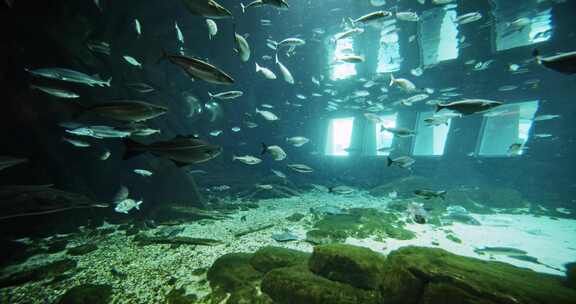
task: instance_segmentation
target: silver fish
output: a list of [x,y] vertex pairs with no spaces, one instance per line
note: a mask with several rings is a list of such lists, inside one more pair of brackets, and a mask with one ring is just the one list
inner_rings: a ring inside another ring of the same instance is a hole
[[35,76],[64,81],[68,82],[85,84],[91,86],[110,87],[112,77],[105,81],[101,79],[98,75],[90,76],[81,72],[63,68],[42,68],[32,70],[26,69],[29,73]]

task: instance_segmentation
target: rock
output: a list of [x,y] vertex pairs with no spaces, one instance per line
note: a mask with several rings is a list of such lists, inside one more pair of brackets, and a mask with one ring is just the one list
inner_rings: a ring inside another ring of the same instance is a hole
[[98,249],[97,245],[90,243],[89,244],[85,244],[74,247],[68,249],[66,253],[69,255],[74,256],[78,256],[87,254]]
[[300,213],[294,213],[286,218],[286,220],[293,222],[299,222],[303,217],[304,219],[305,215]]
[[274,234],[270,237],[274,240],[278,242],[284,242],[295,241],[300,239],[298,236],[291,232],[287,231],[282,233]]
[[185,290],[181,288],[179,289],[174,289],[172,290],[166,295],[166,299],[165,303],[168,304],[191,304],[196,303],[197,299],[197,296],[193,294],[187,295],[185,294]]
[[396,191],[400,198],[410,197],[414,197],[414,190],[421,189],[434,189],[434,181],[424,177],[418,176],[411,176],[399,179],[398,179],[385,184],[373,188],[369,191],[370,195],[375,196],[382,196],[387,197],[390,192]]
[[315,215],[326,215],[324,214],[331,215],[341,215],[349,213],[344,209],[335,206],[325,205],[327,206],[316,207],[310,208],[310,212]]
[[85,284],[78,286],[74,287],[66,292],[57,303],[60,304],[102,304],[109,303],[112,293],[112,287],[108,285],[103,285]]
[[349,304],[360,303],[364,304],[381,303],[378,292],[359,289],[346,284],[341,283],[324,278],[313,273],[304,265],[290,267],[278,268],[267,273],[262,280],[262,291],[271,297],[275,304],[291,304],[295,303],[318,304],[328,303],[333,304]]
[[266,273],[276,268],[287,267],[307,263],[310,254],[295,250],[278,247],[267,246],[261,248],[253,254],[250,260],[250,264],[257,270],[263,273]]
[[0,279],[0,288],[14,286],[23,284],[28,282],[37,281],[50,278],[59,275],[77,267],[77,262],[73,260],[69,259],[64,259],[62,260],[55,261],[48,264],[33,268],[10,274]]
[[347,284],[358,288],[372,290],[377,290],[380,284],[380,280],[383,272],[385,257],[367,248],[360,247],[342,244],[331,244],[327,245],[316,246],[309,261],[309,269],[314,273],[331,280]]
[[306,233],[306,241],[316,245],[325,244],[338,243],[346,241],[346,233],[339,231],[335,231],[321,230],[317,229],[315,230],[311,230]]
[[569,263],[565,265],[566,269],[566,286],[570,287],[571,288],[576,289],[576,262],[572,262],[574,263]]
[[500,262],[485,261],[468,257],[459,256],[437,248],[405,247],[393,252],[388,256],[382,278],[382,296],[387,299],[386,303],[398,304],[425,303],[536,303],[564,304],[573,303],[576,298],[576,291],[564,287],[561,283],[560,277],[541,273]]
[[219,240],[211,239],[200,238],[196,238],[181,236],[173,237],[155,236],[151,236],[143,234],[138,234],[140,235],[135,236],[134,241],[141,245],[163,244],[186,245],[193,245],[212,246],[222,244],[223,242]]
[[446,239],[450,240],[456,243],[462,243],[462,240],[454,235],[452,234],[447,234],[446,237]]
[[50,253],[55,253],[60,252],[66,249],[68,242],[68,240],[63,239],[59,239],[49,243],[47,247],[47,252]]

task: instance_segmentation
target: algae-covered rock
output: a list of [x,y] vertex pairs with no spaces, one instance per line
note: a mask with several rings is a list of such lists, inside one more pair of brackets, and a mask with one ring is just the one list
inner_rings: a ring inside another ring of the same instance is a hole
[[66,292],[57,303],[60,304],[104,304],[110,302],[110,298],[112,294],[112,287],[108,285],[103,285],[86,284],[74,287]]
[[318,245],[323,244],[340,243],[345,241],[347,236],[345,232],[341,231],[335,231],[315,229],[307,232],[306,235],[306,241],[310,242],[310,243]]
[[196,303],[197,299],[198,299],[196,295],[192,294],[188,295],[185,294],[185,290],[181,288],[179,289],[174,289],[169,292],[166,296],[165,304],[191,304]]
[[563,286],[560,277],[535,272],[531,270],[517,267],[505,263],[479,260],[474,258],[459,256],[438,248],[405,247],[391,253],[386,260],[385,274],[382,278],[382,296],[387,299],[387,303],[400,303],[404,304],[417,303],[548,303],[553,304],[574,303],[576,296],[576,291]]
[[297,222],[301,220],[301,219],[305,217],[305,215],[300,213],[295,213],[285,218],[289,221],[293,222]]
[[310,272],[307,267],[303,265],[287,267],[272,270],[265,275],[262,282],[262,291],[271,297],[276,304],[292,304],[296,303],[317,304],[322,304],[326,303],[335,304],[353,304],[360,303],[365,304],[380,303],[379,292],[359,289],[349,285],[327,279]]
[[462,240],[454,235],[452,234],[447,234],[446,237],[446,239],[450,240],[456,243],[462,243]]
[[0,288],[19,285],[29,282],[42,280],[51,278],[64,273],[68,271],[77,267],[77,262],[73,260],[69,259],[65,259],[61,260],[55,261],[48,264],[24,270],[19,272],[13,273],[0,279]]
[[399,197],[414,197],[414,191],[418,189],[432,189],[434,185],[434,181],[428,178],[420,176],[410,176],[403,178],[397,179],[382,185],[372,188],[369,193],[373,196],[385,196],[387,197],[389,193],[393,192],[397,192]]
[[358,288],[375,290],[378,289],[383,271],[385,260],[383,256],[367,248],[354,246],[343,244],[332,244],[326,245],[316,246],[309,261],[309,269],[314,273],[334,281],[345,283]]
[[321,220],[315,223],[314,228],[325,231],[330,231],[333,233],[340,233],[348,237],[361,238],[373,237],[378,240],[383,240],[387,238],[393,238],[401,240],[413,239],[416,235],[411,231],[404,229],[405,223],[400,220],[395,214],[382,212],[375,209],[363,208],[350,209],[349,214],[337,215],[327,215]]
[[263,273],[267,273],[273,269],[307,263],[310,254],[295,250],[278,247],[267,246],[261,248],[253,254],[250,260],[250,264],[257,270]]
[[73,247],[68,249],[66,253],[69,255],[74,256],[78,256],[87,254],[94,251],[98,249],[97,245],[92,243],[88,243],[90,244],[85,244]]

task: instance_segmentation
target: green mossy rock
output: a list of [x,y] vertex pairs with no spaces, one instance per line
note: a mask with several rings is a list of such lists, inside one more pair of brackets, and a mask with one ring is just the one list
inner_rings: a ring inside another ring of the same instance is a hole
[[321,220],[315,223],[314,228],[325,231],[330,231],[333,233],[340,233],[345,236],[363,239],[364,238],[373,237],[378,240],[383,240],[387,238],[392,238],[402,240],[414,239],[416,235],[412,232],[403,228],[405,224],[394,214],[381,212],[375,209],[365,208],[355,208],[349,210],[349,214],[339,215],[327,215]]
[[266,273],[276,268],[287,267],[307,263],[310,254],[295,250],[279,247],[268,246],[260,248],[258,251],[256,251],[250,260],[250,264],[257,270],[263,273]]
[[453,241],[453,242],[461,244],[462,242],[462,240],[454,235],[452,234],[447,234],[446,237],[446,239]]
[[434,181],[428,178],[419,176],[408,176],[410,177],[401,178],[379,186],[373,188],[369,191],[370,195],[375,196],[383,196],[387,197],[390,192],[396,191],[399,197],[403,198],[410,197],[414,197],[414,191],[418,189],[434,189]]
[[367,248],[341,244],[331,244],[327,245],[316,246],[309,261],[309,269],[316,274],[331,280],[347,284],[362,289],[377,290],[379,287],[384,266],[385,257]]
[[112,293],[112,287],[108,285],[102,285],[86,284],[84,285],[76,286],[66,292],[57,303],[60,304],[100,304],[109,303]]
[[48,264],[14,273],[0,279],[0,288],[19,285],[29,282],[52,278],[56,276],[60,275],[68,271],[77,267],[77,263],[75,260],[67,259],[52,262]]
[[346,232],[341,231],[337,231],[321,230],[317,229],[315,230],[311,230],[306,233],[306,241],[310,242],[310,243],[318,245],[323,244],[340,243],[345,241],[347,236]]
[[294,304],[298,303],[313,304],[356,304],[360,303],[365,304],[381,303],[378,292],[359,289],[349,285],[329,280],[310,272],[307,267],[303,265],[274,269],[265,275],[262,282],[262,291],[269,295],[276,304]]
[[387,299],[386,303],[408,304],[413,303],[535,303],[565,304],[575,303],[576,291],[563,286],[560,277],[538,273],[528,269],[519,268],[506,263],[487,261],[455,255],[441,249],[433,248],[405,247],[391,253],[387,259],[382,284],[382,296]]
[[166,296],[165,304],[191,304],[196,303],[197,299],[197,296],[192,294],[190,295],[186,295],[184,289],[180,288],[181,289],[174,289],[169,292]]
[[289,221],[294,222],[299,222],[303,217],[304,219],[305,215],[300,213],[295,213],[285,218]]
[[74,256],[78,256],[87,254],[94,251],[98,249],[97,245],[93,244],[89,243],[91,244],[85,244],[74,247],[68,249],[66,253],[69,255]]

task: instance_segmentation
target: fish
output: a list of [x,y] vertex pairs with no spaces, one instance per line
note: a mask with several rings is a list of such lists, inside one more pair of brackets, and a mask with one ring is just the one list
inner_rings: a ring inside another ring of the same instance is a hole
[[208,18],[217,19],[221,19],[234,18],[231,12],[220,4],[214,0],[182,0],[187,9],[193,14],[202,16]]
[[206,19],[206,23],[208,28],[209,39],[212,40],[212,38],[216,36],[218,32],[218,28],[217,24],[214,20],[208,19]]
[[103,161],[109,159],[110,155],[111,157],[111,152],[108,150],[106,150],[101,153],[103,154],[100,154],[99,159]]
[[168,110],[166,107],[152,104],[147,102],[135,100],[120,100],[116,101],[104,102],[88,106],[81,106],[78,115],[89,114],[95,114],[104,117],[120,121],[131,122],[139,122],[149,120],[165,114]]
[[209,97],[211,100],[214,99],[226,100],[235,99],[239,97],[243,96],[244,93],[241,91],[225,91],[227,92],[222,92],[215,94],[208,92]]
[[295,82],[293,77],[290,71],[280,62],[278,58],[278,54],[276,52],[275,61],[278,66],[285,81],[290,84],[294,84]]
[[533,121],[543,121],[555,119],[562,117],[560,115],[548,114],[544,115],[540,115],[533,118]]
[[243,62],[247,62],[249,60],[251,53],[250,47],[245,37],[235,32],[234,34],[236,47],[234,50],[240,57],[240,58]]
[[406,21],[411,22],[418,22],[420,19],[417,13],[413,12],[396,12],[395,15],[398,20]]
[[520,249],[509,247],[491,247],[486,246],[474,249],[474,252],[481,255],[485,254],[492,255],[514,256],[522,255],[526,255],[528,253],[525,251]]
[[463,115],[470,115],[475,113],[484,112],[491,109],[495,108],[503,104],[502,102],[498,101],[487,100],[481,99],[467,99],[465,100],[457,101],[445,104],[436,104],[436,112],[437,112],[443,109],[448,109],[454,111]]
[[447,198],[445,197],[448,191],[442,190],[438,191],[428,190],[422,189],[424,190],[415,190],[414,193],[417,196],[427,200],[435,198],[440,198],[444,200]]
[[549,69],[568,75],[572,75],[576,73],[576,51],[572,51],[553,56],[547,57],[541,57],[539,50],[535,49],[532,54],[536,59],[537,63]]
[[260,114],[264,119],[270,121],[274,121],[279,120],[278,116],[271,112],[266,110],[262,110],[256,109],[256,113]]
[[76,99],[80,97],[80,95],[74,92],[67,90],[55,88],[36,85],[30,85],[30,88],[38,90],[48,94],[59,98],[72,99]]
[[128,62],[130,64],[137,67],[142,68],[142,64],[134,58],[130,56],[125,55],[124,57],[123,55],[124,60]]
[[142,200],[138,201],[129,198],[129,190],[124,186],[122,186],[114,198],[114,202],[116,205],[114,209],[116,212],[121,213],[128,214],[132,209],[140,210],[140,206],[143,202]]
[[385,18],[393,16],[392,15],[392,13],[388,11],[377,11],[362,16],[356,19],[351,19],[350,17],[349,21],[354,25],[357,23],[365,23],[363,24],[370,23],[376,21],[381,21],[379,20]]
[[347,55],[341,55],[336,57],[335,60],[337,61],[349,63],[361,63],[365,61],[365,57],[363,56],[351,54]]
[[258,127],[258,124],[254,123],[255,122],[246,121],[245,124],[248,128],[254,128]]
[[249,165],[255,165],[260,163],[263,161],[259,158],[254,156],[249,155],[239,156],[234,155],[232,159],[234,162],[234,160],[238,160],[243,163]]
[[90,41],[85,45],[93,52],[95,52],[103,54],[109,56],[111,53],[110,44],[106,42],[102,41]]
[[435,116],[428,117],[423,120],[427,125],[428,126],[437,126],[444,125],[448,126],[449,125],[450,117],[442,115],[440,116],[433,115]]
[[91,144],[87,142],[80,140],[63,137],[62,140],[69,143],[74,146],[77,147],[82,148],[86,148],[91,147]]
[[345,39],[354,35],[363,33],[364,31],[364,29],[360,28],[353,28],[346,31],[335,34],[331,40],[332,43],[336,43],[338,40]]
[[256,0],[252,2],[246,5],[245,6],[242,2],[240,3],[241,7],[243,13],[245,13],[248,8],[251,7],[260,7],[265,5],[269,5],[280,9],[285,9],[289,8],[289,7],[288,3],[284,0]]
[[263,155],[267,153],[269,153],[275,161],[280,161],[284,160],[287,156],[286,152],[279,146],[276,145],[268,146],[264,143],[262,143],[262,150],[261,155]]
[[241,128],[236,126],[234,127],[232,127],[231,130],[233,132],[240,132],[241,130]]
[[296,136],[292,137],[286,138],[286,141],[291,144],[295,147],[300,147],[304,145],[310,141],[308,138],[300,136]]
[[143,153],[149,152],[157,156],[171,160],[177,166],[182,167],[191,164],[197,164],[206,162],[219,156],[222,152],[222,148],[199,139],[192,136],[177,136],[171,140],[156,142],[147,145],[128,139],[123,139],[125,150],[123,157],[124,160],[137,156]]
[[90,76],[81,72],[63,68],[42,68],[38,69],[31,70],[25,69],[26,71],[35,76],[40,77],[75,83],[85,84],[92,87],[95,86],[106,87],[110,87],[112,79],[112,77],[105,81],[101,79],[98,75]]
[[415,161],[414,159],[408,156],[404,156],[396,158],[393,159],[389,157],[387,159],[387,166],[389,167],[393,165],[395,165],[401,168],[411,168]]
[[140,21],[138,19],[134,19],[134,28],[136,32],[138,37],[140,37],[142,33],[142,29]]
[[149,171],[150,170],[140,169],[134,169],[133,172],[141,176],[145,177],[149,177],[153,175],[153,172]]
[[382,120],[380,116],[376,114],[370,113],[363,113],[364,117],[373,123],[382,123]]
[[314,171],[312,168],[306,165],[302,164],[289,164],[288,167],[293,170],[300,173],[310,173]]
[[292,52],[297,46],[301,46],[306,44],[306,41],[302,39],[298,38],[287,38],[279,42],[274,42],[274,45],[275,43],[277,49],[281,48],[282,47],[289,47],[289,51],[287,52]]
[[145,83],[142,83],[139,82],[135,83],[130,83],[126,84],[127,87],[140,93],[144,93],[142,94],[149,93],[155,91],[155,88]]
[[52,188],[52,185],[7,185],[0,187],[0,220],[39,215],[50,214],[74,209],[89,208],[108,208],[109,204],[95,202],[83,195],[64,191]]
[[329,193],[333,193],[337,194],[344,195],[350,194],[355,192],[355,189],[352,188],[347,186],[341,185],[342,186],[329,187],[328,190]]
[[256,68],[256,72],[261,74],[266,78],[272,80],[278,79],[277,78],[277,76],[269,69],[268,68],[259,66],[257,62],[255,64]]
[[27,158],[14,157],[10,156],[0,156],[0,171],[1,171],[10,167],[15,166],[19,164],[25,163],[29,161]]
[[221,130],[214,130],[210,132],[209,131],[209,135],[214,136],[214,137],[218,136],[224,132]]
[[168,54],[164,50],[161,59],[166,59],[178,66],[192,79],[200,79],[212,84],[229,85],[234,84],[234,79],[218,68],[206,62],[195,58],[180,55]]
[[457,17],[456,16],[455,22],[459,24],[460,25],[462,25],[474,22],[479,20],[482,18],[482,14],[478,12],[472,12],[470,13],[464,14]]
[[402,78],[395,78],[393,74],[391,74],[390,77],[389,87],[391,87],[394,85],[398,86],[400,88],[404,91],[408,93],[416,91],[416,86],[410,80]]
[[271,172],[275,175],[279,177],[284,179],[288,177],[282,172],[278,170],[271,169]]
[[184,44],[185,40],[184,41],[184,36],[177,22],[175,20],[175,25],[174,25],[176,33],[177,33],[177,38],[180,43]]
[[510,91],[514,90],[518,88],[518,86],[514,85],[505,85],[500,87],[499,86],[498,91],[503,92]]
[[108,138],[122,138],[127,137],[132,135],[132,133],[128,131],[119,130],[109,126],[89,126],[85,127],[80,127],[72,129],[66,129],[65,132],[79,136],[86,136],[95,138],[99,139]]
[[524,150],[528,149],[523,145],[525,144],[522,143],[514,143],[510,145],[507,151],[507,154],[510,156],[519,156],[523,154]]
[[416,135],[416,132],[412,130],[405,128],[388,128],[382,125],[381,126],[380,131],[382,132],[384,131],[389,132],[399,137],[411,137]]
[[427,222],[428,218],[428,212],[424,209],[423,204],[418,203],[414,202],[410,202],[407,206],[407,210],[409,214],[411,219],[415,222],[419,224],[424,224]]

